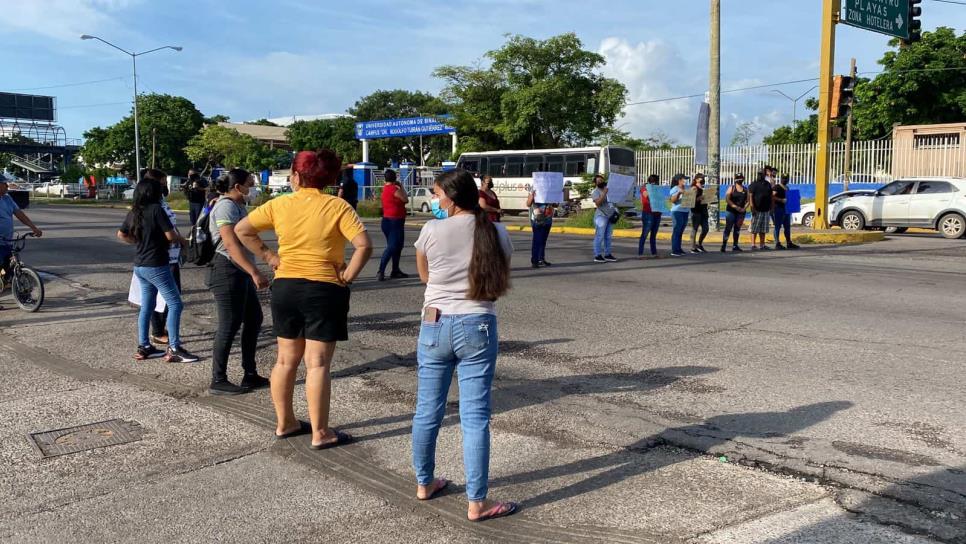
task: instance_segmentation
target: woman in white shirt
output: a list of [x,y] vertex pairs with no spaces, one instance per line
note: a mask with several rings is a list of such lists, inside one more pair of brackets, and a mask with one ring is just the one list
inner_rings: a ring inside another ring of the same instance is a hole
[[487,501],[490,438],[491,390],[498,351],[498,339],[495,301],[509,290],[512,246],[504,226],[490,221],[479,204],[479,192],[471,173],[455,169],[436,178],[432,208],[436,220],[425,224],[416,243],[417,268],[426,288],[422,322],[417,349],[418,371],[417,407],[413,422],[413,461],[417,479],[417,499],[430,499],[450,482],[435,476],[435,448],[453,372],[458,369],[460,422],[462,433],[469,521],[480,521],[510,515],[518,509],[516,503]]

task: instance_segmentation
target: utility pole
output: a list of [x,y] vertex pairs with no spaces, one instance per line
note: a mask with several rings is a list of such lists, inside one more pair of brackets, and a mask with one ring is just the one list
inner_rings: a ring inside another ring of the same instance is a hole
[[156,127],[152,127],[152,169],[156,168]]
[[816,193],[814,226],[818,229],[829,229],[827,214],[828,200],[829,166],[829,144],[831,137],[831,128],[830,109],[832,85],[832,79],[834,68],[835,34],[835,28],[841,8],[840,0],[823,0],[820,69],[818,124],[816,166]]
[[[844,163],[844,191],[849,190],[849,184],[851,180],[852,166],[852,148],[853,126],[853,113],[854,107],[849,107],[847,118]],[[850,65],[850,77],[853,86],[856,82],[857,72],[856,59],[852,57]]]
[[[710,90],[710,113],[708,139],[709,149],[709,164],[708,181],[720,189],[720,8],[721,4],[720,0],[710,0],[710,72],[709,76]],[[712,229],[717,232],[720,228],[720,211],[716,194],[715,204],[712,208],[710,220]]]

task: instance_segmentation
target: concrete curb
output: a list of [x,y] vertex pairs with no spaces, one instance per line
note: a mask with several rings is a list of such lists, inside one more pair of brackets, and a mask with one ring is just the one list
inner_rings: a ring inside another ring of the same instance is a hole
[[[834,231],[821,231],[798,233],[793,232],[792,237],[793,242],[801,245],[818,244],[856,244],[876,242],[884,240],[886,235],[880,231],[864,231],[856,232]],[[550,228],[552,233],[564,234],[588,237],[593,237],[595,233],[594,229],[580,227],[559,226]],[[615,229],[613,234],[614,238],[628,238],[639,239],[641,233],[639,229]],[[522,225],[503,224],[509,232],[531,232],[531,227]],[[720,244],[722,240],[723,232],[709,232],[706,242]],[[671,233],[666,230],[657,234],[657,241],[671,242]],[[745,231],[738,240],[742,243],[752,244],[752,235]],[[425,220],[406,223],[410,226],[424,226]],[[774,244],[774,238],[772,234],[768,234],[765,240]],[[689,232],[686,232],[684,242],[689,243]]]

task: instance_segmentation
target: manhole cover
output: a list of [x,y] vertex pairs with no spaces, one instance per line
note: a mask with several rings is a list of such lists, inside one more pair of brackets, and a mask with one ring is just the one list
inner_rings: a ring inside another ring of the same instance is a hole
[[137,441],[142,438],[143,430],[138,422],[116,419],[85,425],[29,434],[28,438],[43,458],[65,455],[87,450]]

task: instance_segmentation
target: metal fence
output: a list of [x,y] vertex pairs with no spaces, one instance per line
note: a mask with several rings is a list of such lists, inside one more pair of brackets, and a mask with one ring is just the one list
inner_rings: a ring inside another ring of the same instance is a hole
[[[885,182],[897,177],[918,176],[953,176],[966,177],[966,145],[956,136],[947,135],[936,137],[919,137],[905,141],[881,140],[852,142],[852,180],[859,182]],[[727,183],[738,173],[743,173],[752,180],[756,171],[768,164],[789,175],[791,183],[814,184],[816,175],[815,162],[818,144],[790,144],[731,147],[723,148],[721,155],[721,178]],[[676,148],[678,149],[638,151],[637,156],[637,170],[639,178],[643,180],[650,174],[657,174],[665,184],[677,173],[691,174],[706,171],[706,166],[696,164],[694,148]],[[842,181],[845,171],[845,142],[830,143],[830,180]]]

